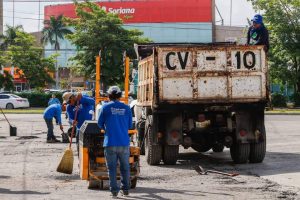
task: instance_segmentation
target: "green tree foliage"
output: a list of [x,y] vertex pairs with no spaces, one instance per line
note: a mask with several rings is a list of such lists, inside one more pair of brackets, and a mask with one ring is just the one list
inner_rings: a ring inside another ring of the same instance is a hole
[[[7,58],[7,51],[9,46],[14,44],[15,40],[18,31],[22,30],[22,26],[10,27],[12,26],[6,26],[6,30],[5,33],[0,35],[0,49],[1,53],[0,56],[0,70],[2,70],[2,67],[6,65],[8,61]],[[9,72],[4,71],[3,74],[0,74],[0,88],[2,88],[5,90],[9,91],[14,89],[13,80],[13,78]]]
[[72,59],[82,66],[83,66],[84,73],[87,78],[94,78],[95,72],[95,59],[101,49],[101,78],[105,85],[117,84],[123,81],[123,52],[127,50],[127,54],[132,58],[134,57],[134,48],[133,50],[134,43],[145,42],[148,40],[141,37],[143,33],[137,30],[127,30],[122,27],[123,22],[116,14],[107,13],[96,4],[89,2],[83,3],[75,3],[76,7],[76,13],[78,17],[77,19],[65,19],[69,24],[75,28],[75,32],[71,35],[66,36],[72,43],[78,47],[77,55]]
[[[53,81],[48,72],[53,72],[54,68],[54,57],[47,58],[43,58],[43,49],[39,47],[34,47],[35,41],[34,37],[30,34],[24,32],[22,28],[15,29],[13,36],[7,41],[9,41],[5,47],[4,54],[2,54],[2,58],[3,64],[10,66],[16,66],[22,70],[26,79],[27,79],[30,87],[44,87],[48,83],[53,82]],[[8,29],[9,32],[13,31]]]
[[300,92],[300,23],[300,0],[247,0],[251,1],[255,9],[263,11],[264,15],[265,21],[270,31],[271,48],[270,53],[269,62],[271,67],[270,72],[272,81],[282,83],[289,82],[290,85],[295,85],[295,92]]

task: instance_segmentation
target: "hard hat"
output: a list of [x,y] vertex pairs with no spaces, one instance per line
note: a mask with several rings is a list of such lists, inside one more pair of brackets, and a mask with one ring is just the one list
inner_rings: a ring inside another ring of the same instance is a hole
[[64,105],[66,102],[68,104],[69,99],[70,101],[70,96],[71,98],[74,94],[70,92],[65,92],[62,96],[63,101]]

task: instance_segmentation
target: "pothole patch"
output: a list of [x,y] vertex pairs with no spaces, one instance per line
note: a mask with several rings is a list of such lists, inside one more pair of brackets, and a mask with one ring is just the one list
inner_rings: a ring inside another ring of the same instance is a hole
[[16,139],[17,140],[26,140],[40,138],[36,136],[21,136]]

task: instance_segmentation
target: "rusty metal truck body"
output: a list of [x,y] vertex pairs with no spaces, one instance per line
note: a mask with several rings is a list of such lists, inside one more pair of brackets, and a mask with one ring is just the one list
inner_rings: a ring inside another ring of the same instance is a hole
[[144,150],[149,164],[158,164],[162,161],[166,164],[176,164],[180,144],[187,148],[191,147],[197,151],[202,152],[212,149],[217,152],[223,151],[224,146],[230,148],[232,158],[236,163],[255,162],[262,162],[265,154],[266,137],[264,125],[264,108],[269,99],[268,88],[268,68],[266,60],[266,54],[262,46],[240,46],[229,44],[195,45],[156,45],[148,47],[148,56],[139,61],[138,74],[139,78],[137,107],[141,114],[136,116],[138,124],[140,145]]

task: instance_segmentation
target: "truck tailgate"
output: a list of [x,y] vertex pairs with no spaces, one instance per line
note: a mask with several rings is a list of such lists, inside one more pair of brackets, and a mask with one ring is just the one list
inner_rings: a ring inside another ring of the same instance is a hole
[[240,46],[233,45],[229,46],[217,46],[177,47],[157,47],[158,63],[158,94],[160,103],[214,103],[255,102],[267,100],[268,90],[266,56],[263,46]]

